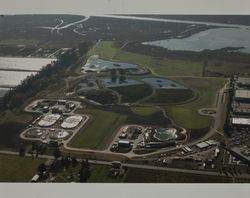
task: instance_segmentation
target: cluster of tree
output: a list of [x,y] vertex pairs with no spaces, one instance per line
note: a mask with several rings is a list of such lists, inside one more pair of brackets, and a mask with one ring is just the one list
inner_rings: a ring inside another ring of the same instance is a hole
[[[124,82],[126,79],[126,75],[125,75],[126,73],[124,69],[120,69],[116,70],[117,69],[114,69],[110,70],[110,75],[111,81],[115,83],[118,79],[120,84]],[[118,70],[118,75],[117,73]]]
[[55,147],[53,153],[53,154],[55,158],[56,159],[60,158],[62,155],[59,147]]
[[0,104],[0,110],[13,109],[21,106],[26,99],[33,96],[39,92],[40,91],[46,88],[51,84],[56,82],[59,78],[63,76],[64,74],[65,69],[77,60],[78,56],[76,52],[76,50],[72,49],[59,56],[58,60],[53,62],[42,68],[40,72],[39,72],[34,75],[29,76],[24,80],[21,83],[21,84],[11,90],[1,99]]
[[[63,169],[68,169],[71,167],[76,167],[79,163],[75,157],[68,157],[61,156],[61,159],[59,160],[55,160],[49,165],[47,165],[44,163],[39,164],[37,171],[41,179],[45,179],[49,178],[50,173],[53,172],[55,173]],[[88,161],[88,160],[81,161],[78,177],[80,183],[81,182],[86,182],[90,176],[90,164]],[[71,178],[73,178],[73,174],[71,170]]]
[[228,96],[227,109],[226,119],[224,125],[224,130],[225,134],[227,134],[230,138],[232,130],[231,121],[231,116],[232,116],[230,112],[232,112],[233,108],[232,107],[233,98],[234,94],[234,88],[233,90],[234,84],[233,85],[234,80],[232,76],[230,79],[230,84],[229,86],[230,88],[228,92]]
[[78,45],[79,54],[80,56],[86,54],[90,48],[91,46],[92,48],[93,43],[91,42],[83,42]]
[[87,159],[86,162],[84,159],[81,163],[81,166],[79,172],[79,182],[86,182],[87,180],[90,176],[90,165]]
[[45,144],[34,142],[32,142],[31,149],[31,153],[33,158],[35,153],[36,158],[37,156],[38,158],[39,154],[42,155],[46,152],[47,148],[47,145]]
[[111,104],[116,103],[118,102],[118,98],[117,97],[112,91],[108,90],[93,90],[89,91],[85,93],[84,92],[84,96],[89,100],[92,100],[99,103],[104,104]]
[[25,157],[25,150],[26,150],[23,144],[21,142],[19,150],[19,156],[23,157],[24,155]]
[[76,167],[78,164],[78,162],[76,158],[75,157],[71,157],[67,156],[66,157],[62,156],[61,159],[61,164],[62,168],[68,169],[68,168],[72,167]]
[[39,165],[37,170],[40,176],[42,176],[42,175],[47,169],[47,168],[45,164],[46,163],[43,163],[39,164]]

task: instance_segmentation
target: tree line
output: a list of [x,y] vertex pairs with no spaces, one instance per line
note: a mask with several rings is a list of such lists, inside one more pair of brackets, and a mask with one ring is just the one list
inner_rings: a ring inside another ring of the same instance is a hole
[[23,104],[25,100],[36,95],[39,91],[46,89],[49,85],[54,83],[58,81],[61,77],[65,76],[65,69],[72,64],[77,61],[80,55],[86,54],[88,50],[92,43],[80,43],[78,50],[75,49],[71,49],[60,55],[57,60],[52,62],[41,69],[41,71],[33,75],[28,76],[27,78],[22,81],[19,85],[12,89],[3,96],[0,101],[0,110],[3,111],[7,109],[14,109],[19,107]]

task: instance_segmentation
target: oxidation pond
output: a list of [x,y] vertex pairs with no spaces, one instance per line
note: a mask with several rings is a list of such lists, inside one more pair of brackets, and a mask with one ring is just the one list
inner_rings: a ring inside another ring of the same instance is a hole
[[29,70],[34,70],[39,71],[42,67],[55,60],[57,59],[39,58],[28,58],[4,57],[0,57],[0,69],[6,69]]
[[25,79],[28,75],[36,74],[37,71],[41,70],[42,67],[45,66],[50,63],[57,59],[41,58],[26,58],[6,57],[0,57],[0,97],[1,97],[7,92],[9,87],[14,87],[21,83],[21,81]]
[[228,47],[234,47],[238,48],[241,47],[245,47],[239,50],[239,51],[247,53],[250,53],[250,28],[245,28],[241,27],[243,28],[221,28],[211,29],[204,31],[198,33],[186,38],[178,39],[171,39],[161,40],[149,42],[145,42],[142,44],[148,45],[157,46],[169,49],[170,50],[175,50],[196,51],[201,51],[207,49],[211,50],[215,50]]
[[35,72],[24,72],[8,71],[0,71],[0,88],[1,86],[4,87],[14,87],[21,83],[21,81],[25,79],[27,76],[37,73]]

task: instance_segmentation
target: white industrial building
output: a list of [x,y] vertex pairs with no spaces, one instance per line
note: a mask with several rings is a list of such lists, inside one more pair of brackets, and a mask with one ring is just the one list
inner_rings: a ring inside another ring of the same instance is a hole
[[244,77],[239,77],[238,80],[238,84],[244,86],[250,86],[250,78]]
[[244,90],[239,89],[235,91],[235,99],[238,101],[246,102],[250,102],[250,90]]
[[250,118],[232,118],[232,124],[235,125],[245,125],[250,126]]
[[209,147],[210,145],[209,144],[205,142],[202,142],[195,145],[200,149],[203,149]]

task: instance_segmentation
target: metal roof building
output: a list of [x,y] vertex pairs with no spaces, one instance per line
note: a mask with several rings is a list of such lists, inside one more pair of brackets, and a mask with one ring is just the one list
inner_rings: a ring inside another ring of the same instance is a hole
[[238,84],[241,85],[246,86],[250,86],[250,78],[244,77],[239,77],[238,80]]
[[235,93],[235,99],[239,101],[250,101],[250,90],[236,90]]
[[250,114],[250,103],[241,103],[237,102],[239,103],[234,102],[233,105],[233,112],[236,114],[243,114],[241,115],[246,114]]
[[250,126],[250,118],[232,118],[232,124],[235,125],[246,125]]
[[211,145],[209,145],[209,144],[205,142],[201,142],[201,143],[196,144],[197,147],[201,149],[205,148]]

